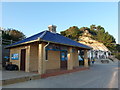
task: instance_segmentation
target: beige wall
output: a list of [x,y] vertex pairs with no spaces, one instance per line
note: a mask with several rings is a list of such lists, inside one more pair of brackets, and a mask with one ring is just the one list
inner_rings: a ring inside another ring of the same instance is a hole
[[[13,65],[14,64],[18,65],[18,66],[20,70],[20,52],[18,48],[13,48],[11,49],[10,50],[10,63],[11,61]],[[13,53],[18,53],[19,55],[19,60],[12,60],[11,58],[12,54],[15,54]]]
[[87,54],[88,50],[84,50],[84,66],[87,67],[88,67],[88,55]]
[[38,46],[38,72],[39,74],[43,74],[46,73],[46,66],[45,55],[44,48],[46,44],[44,43],[40,43]]
[[30,44],[30,71],[36,71],[34,72],[38,71],[38,43],[32,43],[34,44]]
[[47,71],[49,69],[59,69],[60,67],[60,51],[53,51],[49,50],[48,53],[48,61],[46,61],[46,67]]
[[[67,68],[68,70],[72,70],[74,67],[78,67],[79,66],[78,53],[78,49],[77,48],[69,47],[68,52],[68,57],[67,66],[68,64]],[[74,53],[73,51],[74,48]]]
[[79,65],[78,54],[78,50],[76,48],[75,51],[73,54],[73,67],[78,67]]
[[10,51],[10,56],[15,53],[18,53],[19,55],[19,60],[11,60],[11,59],[10,57],[10,62],[12,62],[14,64],[18,65],[20,70],[20,66],[21,54],[21,49],[26,49],[26,59],[25,64],[26,62],[25,66],[25,70],[26,72],[33,71],[37,71],[38,69],[38,44],[36,43],[32,43],[32,44],[24,46],[17,47],[15,48],[11,48]]
[[[23,46],[12,48],[10,50],[10,63],[11,61],[13,65],[14,64],[18,65],[18,66],[20,70],[20,66],[21,54],[21,49],[26,49],[26,52],[28,52],[29,48],[29,45],[25,46]],[[19,60],[11,60],[12,53],[13,54],[14,54],[17,53],[19,54]],[[26,66],[25,64],[26,68],[25,66],[27,72],[28,70],[27,71],[28,68],[27,67],[29,63],[28,62],[29,58],[29,54],[30,53],[26,53]]]
[[[26,49],[26,63],[25,67],[26,65],[25,70],[27,72],[38,71],[38,68],[39,70],[40,68],[39,72],[41,72],[40,70],[46,71],[46,70],[51,69],[59,69],[60,67],[60,51],[53,51],[49,50],[48,53],[48,59],[46,62],[45,57],[44,55],[46,55],[42,53],[44,53],[44,49],[42,48],[47,44],[43,43],[41,44],[35,43],[31,43],[30,45],[22,46],[14,48],[11,48],[10,51],[10,57],[11,55],[11,54],[18,53],[19,55],[19,60],[10,60],[13,64],[17,64],[19,67],[20,70],[20,63],[21,49]],[[72,53],[72,59],[73,57],[72,64],[71,62],[72,67],[76,67],[79,66],[78,55],[77,49],[76,48],[74,53]],[[40,47],[41,45],[41,49]]]

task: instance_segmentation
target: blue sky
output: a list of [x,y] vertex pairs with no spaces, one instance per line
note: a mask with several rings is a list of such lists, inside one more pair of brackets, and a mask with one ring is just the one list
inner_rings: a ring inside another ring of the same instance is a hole
[[74,2],[76,3],[70,2],[28,2],[3,2],[2,5],[2,27],[8,28],[12,28],[20,30],[24,33],[27,37],[35,34],[44,30],[47,30],[49,25],[53,24],[57,26],[57,30],[58,34],[59,32],[67,29],[72,26],[78,26],[79,28],[85,26],[85,27],[89,27],[91,24],[100,25],[104,27],[106,31],[107,31],[116,38],[117,41],[118,39],[118,3],[116,2]]

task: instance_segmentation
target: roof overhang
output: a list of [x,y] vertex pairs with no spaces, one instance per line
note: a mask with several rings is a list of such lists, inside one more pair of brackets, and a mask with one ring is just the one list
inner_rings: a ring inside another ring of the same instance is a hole
[[[68,46],[74,47],[81,48],[88,50],[94,49],[92,47],[88,48],[81,47],[72,45],[60,43],[49,41],[40,39],[40,41],[52,43],[57,44]],[[88,45],[88,47],[89,47],[89,46]]]
[[[60,43],[50,41],[44,40],[40,38],[38,38],[38,39],[30,41],[23,43],[18,44],[6,47],[4,48],[8,49],[12,48],[23,45],[28,44],[39,41],[48,42],[58,44],[62,45],[75,47],[84,49],[89,50],[94,49],[92,47],[88,48],[81,47],[72,45]],[[88,47],[89,47],[89,46],[88,45]]]
[[14,45],[5,47],[7,49],[19,46],[31,43],[38,41],[40,41],[40,38],[38,38],[38,39],[26,42]]

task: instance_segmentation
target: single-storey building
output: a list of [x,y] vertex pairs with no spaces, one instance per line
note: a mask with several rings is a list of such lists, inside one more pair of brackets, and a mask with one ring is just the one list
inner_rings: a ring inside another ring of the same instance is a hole
[[61,35],[57,33],[56,32],[56,26],[54,25],[50,25],[48,26],[49,30],[46,30],[34,35],[23,40],[12,44],[5,48],[10,49],[10,62],[12,62],[14,64],[18,65],[20,71],[21,70],[27,72],[39,72],[37,73],[42,74],[46,73],[47,70],[55,69],[59,69],[63,68],[68,70],[72,70],[75,67],[79,67],[78,52],[78,50],[84,50],[84,66],[87,67],[88,67],[88,61],[87,54],[88,50],[92,49],[92,48],[86,45],[79,43]]

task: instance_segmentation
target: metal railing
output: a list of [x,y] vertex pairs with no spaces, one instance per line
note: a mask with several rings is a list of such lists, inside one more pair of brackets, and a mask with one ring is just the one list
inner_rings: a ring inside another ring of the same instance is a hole
[[16,41],[4,39],[0,38],[0,45],[8,45],[16,42]]

